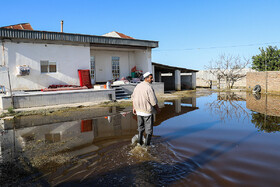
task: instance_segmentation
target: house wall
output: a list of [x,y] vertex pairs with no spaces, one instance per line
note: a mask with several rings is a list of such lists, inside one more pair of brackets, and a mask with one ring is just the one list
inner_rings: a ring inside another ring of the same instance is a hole
[[256,85],[260,85],[261,87],[261,92],[265,92],[266,86],[266,81],[267,83],[267,92],[280,92],[280,71],[268,71],[267,74],[267,80],[266,77],[266,72],[248,72],[246,76],[247,78],[247,83],[246,87],[248,90],[252,90]]
[[[11,80],[12,90],[36,90],[40,89],[45,88],[52,84],[64,84],[79,85],[78,69],[90,69],[90,50],[89,46],[58,45],[56,44],[48,44],[13,42],[4,42],[5,54],[5,64],[9,67]],[[40,67],[40,60],[46,60],[56,62],[57,66],[57,72],[53,73],[41,73]],[[26,65],[31,68],[30,75],[24,76],[16,76],[16,65]],[[0,85],[4,85],[8,89],[9,87],[7,79],[7,73],[2,73],[6,71],[2,71],[0,74]],[[2,59],[0,64],[3,64],[3,57]],[[1,56],[3,56],[1,49]]]
[[135,51],[135,63],[137,70],[141,70],[144,72],[142,73],[148,72],[148,71],[152,73],[153,71],[151,59],[151,48],[148,48],[150,49],[139,51]]
[[[47,87],[52,84],[64,84],[79,85],[78,69],[90,69],[90,56],[95,56],[96,82],[105,82],[112,79],[112,56],[116,56],[120,57],[120,77],[126,77],[130,75],[131,68],[136,65],[137,70],[142,70],[143,72],[152,71],[151,56],[151,48],[144,50],[138,49],[134,50],[130,49],[126,50],[116,50],[116,48],[112,48],[112,50],[92,49],[88,46],[82,45],[45,44],[35,43],[10,42],[4,42],[4,54],[2,51],[2,43],[0,43],[0,64],[5,63],[9,67],[12,89],[15,90],[39,90]],[[52,61],[57,63],[57,73],[41,73],[40,61],[45,60]],[[16,67],[20,65],[26,65],[31,68],[30,75],[24,76],[16,76]],[[3,68],[0,67],[0,85],[4,85],[9,92],[9,85],[7,71]]]

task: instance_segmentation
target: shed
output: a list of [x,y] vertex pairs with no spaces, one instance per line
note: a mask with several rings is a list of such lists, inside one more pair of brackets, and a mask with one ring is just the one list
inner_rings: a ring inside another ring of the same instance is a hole
[[152,62],[153,71],[154,77],[154,81],[157,82],[164,82],[164,89],[167,90],[180,90],[195,89],[196,87],[196,72],[198,72],[198,70],[189,69],[180,67],[170,66]]

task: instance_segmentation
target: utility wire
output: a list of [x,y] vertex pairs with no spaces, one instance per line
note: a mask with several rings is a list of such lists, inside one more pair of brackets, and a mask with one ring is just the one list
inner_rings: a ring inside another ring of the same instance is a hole
[[178,49],[173,49],[159,50],[156,49],[152,51],[154,52],[158,52],[171,51],[185,51],[198,50],[213,49],[229,48],[244,47],[255,46],[266,45],[271,44],[275,44],[280,43],[280,42],[268,42],[266,43],[261,43],[249,44],[239,45],[223,46],[207,47],[194,48]]

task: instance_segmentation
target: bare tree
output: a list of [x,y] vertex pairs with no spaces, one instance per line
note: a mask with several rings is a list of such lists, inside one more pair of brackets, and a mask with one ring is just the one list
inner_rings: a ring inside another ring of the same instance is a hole
[[240,80],[241,79],[246,76],[246,72],[242,71],[248,66],[246,65],[250,64],[250,60],[244,58],[243,60],[238,56],[235,57],[231,55],[224,55],[224,54],[219,56],[219,59],[215,61],[211,61],[209,66],[206,66],[210,73],[217,77],[218,83],[219,86],[221,81],[221,80],[225,80],[227,89],[231,89],[236,81]]

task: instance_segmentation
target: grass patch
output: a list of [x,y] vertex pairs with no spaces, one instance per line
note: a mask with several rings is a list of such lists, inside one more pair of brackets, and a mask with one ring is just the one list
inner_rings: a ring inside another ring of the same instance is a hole
[[9,107],[8,109],[8,113],[12,114],[16,112],[14,110],[13,107]]
[[1,115],[0,113],[0,118],[11,116],[14,116],[16,113],[13,108],[14,107],[10,107],[6,110],[8,110],[8,112],[3,112]]

